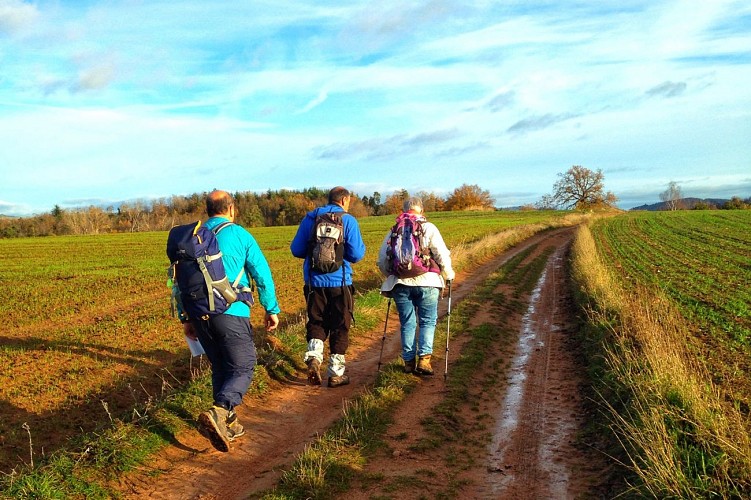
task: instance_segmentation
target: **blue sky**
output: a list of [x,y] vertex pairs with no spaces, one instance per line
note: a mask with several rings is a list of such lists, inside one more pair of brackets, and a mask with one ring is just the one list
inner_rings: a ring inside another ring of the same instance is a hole
[[443,196],[466,182],[490,191],[498,207],[532,203],[551,190],[558,174],[577,164],[605,173],[605,189],[615,193],[622,209],[657,201],[671,180],[677,182],[686,196],[709,197],[751,196],[751,1],[447,1],[197,1],[155,0],[91,1],[0,0],[0,214],[23,215],[79,206],[106,205],[212,190],[253,191],[344,185],[361,195],[389,194],[398,189],[432,191]]

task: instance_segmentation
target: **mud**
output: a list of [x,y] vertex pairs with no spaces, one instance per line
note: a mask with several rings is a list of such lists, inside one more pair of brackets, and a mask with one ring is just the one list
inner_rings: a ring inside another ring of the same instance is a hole
[[575,352],[568,348],[567,341],[574,334],[570,296],[566,285],[565,258],[566,247],[562,241],[549,261],[530,298],[528,308],[522,319],[518,343],[514,354],[507,386],[499,409],[488,458],[488,474],[477,490],[477,497],[494,498],[574,498],[587,493],[593,479],[590,475],[580,473],[585,466],[584,457],[573,444],[585,415],[579,389],[583,381],[574,358]]

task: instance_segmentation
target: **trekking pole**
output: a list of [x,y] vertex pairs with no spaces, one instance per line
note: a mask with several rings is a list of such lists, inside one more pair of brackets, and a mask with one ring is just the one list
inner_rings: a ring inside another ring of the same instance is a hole
[[384,326],[384,330],[382,340],[382,344],[378,362],[378,366],[377,371],[380,372],[382,358],[384,347],[386,336],[388,321],[390,310],[391,298],[388,299],[386,317]]
[[445,365],[444,378],[444,383],[446,382],[448,373],[448,356],[449,350],[450,328],[451,302],[451,286],[452,282],[450,280],[447,282],[448,288],[448,299],[447,320],[446,343]]

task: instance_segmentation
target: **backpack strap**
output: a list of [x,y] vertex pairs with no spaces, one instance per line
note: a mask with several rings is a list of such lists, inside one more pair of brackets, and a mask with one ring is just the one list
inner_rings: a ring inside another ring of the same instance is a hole
[[232,284],[232,287],[236,289],[238,289],[237,288],[242,277],[245,273],[244,267],[243,269],[242,267],[240,271],[238,274]]
[[213,289],[212,279],[208,270],[206,266],[206,263],[209,259],[201,257],[197,259],[198,266],[202,273],[208,290],[207,296],[209,304],[209,310],[214,312],[215,308]]
[[[252,294],[253,289],[251,282],[249,287],[239,288],[240,281],[245,274],[245,270],[243,266],[230,286],[239,294]],[[215,235],[227,227],[235,224],[229,221],[226,221],[219,224],[212,229]],[[247,300],[241,300],[251,306],[253,302],[252,295],[250,295]],[[222,256],[221,250],[220,252],[210,260],[213,260]]]
[[[205,264],[222,258],[221,249],[216,255],[208,255],[197,260],[199,268],[203,275],[207,288],[208,292],[209,311],[215,311],[215,303],[213,289],[213,281],[209,272]],[[223,229],[234,223],[226,221],[211,229],[215,236]],[[196,229],[197,232],[198,225]]]
[[212,232],[216,235],[222,230],[227,227],[231,225],[234,225],[234,223],[229,221],[226,221],[219,224],[212,229]]

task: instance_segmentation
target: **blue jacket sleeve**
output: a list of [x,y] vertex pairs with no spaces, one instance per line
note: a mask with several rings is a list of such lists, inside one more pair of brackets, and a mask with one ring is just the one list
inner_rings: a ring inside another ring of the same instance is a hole
[[353,264],[358,262],[364,258],[366,250],[366,247],[363,241],[358,222],[357,221],[354,216],[348,214],[343,217],[344,224],[345,240],[344,259]]
[[314,219],[310,215],[306,215],[301,222],[298,228],[297,232],[290,245],[290,249],[293,256],[299,258],[306,258],[308,251],[308,244],[311,232],[313,228]]

